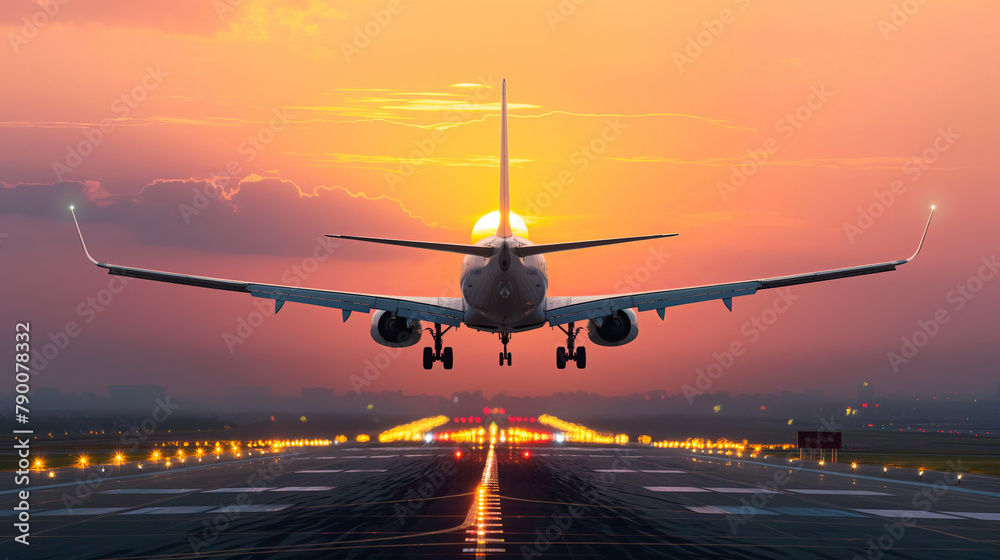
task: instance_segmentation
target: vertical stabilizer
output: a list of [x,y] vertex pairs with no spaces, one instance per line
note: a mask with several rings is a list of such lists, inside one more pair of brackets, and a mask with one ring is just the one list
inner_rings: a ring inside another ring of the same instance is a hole
[[506,89],[506,80],[502,80],[501,121],[501,143],[500,166],[500,183],[499,206],[500,221],[497,232],[497,236],[502,237],[511,237],[512,233],[510,225],[509,166],[507,131],[507,112]]

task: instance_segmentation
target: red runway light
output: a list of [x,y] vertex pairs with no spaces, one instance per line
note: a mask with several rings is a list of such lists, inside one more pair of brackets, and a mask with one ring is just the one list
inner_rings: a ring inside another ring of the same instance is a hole
[[529,458],[530,456],[530,452],[525,450],[524,455],[525,458]]
[[456,451],[455,454],[456,458],[461,458],[461,451]]

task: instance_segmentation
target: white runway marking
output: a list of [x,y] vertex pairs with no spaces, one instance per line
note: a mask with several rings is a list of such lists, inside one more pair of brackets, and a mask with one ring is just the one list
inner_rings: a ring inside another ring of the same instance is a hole
[[843,510],[823,508],[793,507],[770,507],[770,510],[783,514],[812,517],[848,517],[861,518],[861,515]]
[[370,458],[374,459],[387,458],[392,458],[399,457],[399,455],[374,455],[369,457]]
[[631,473],[637,471],[630,469],[595,469],[594,472],[609,473]]
[[336,473],[343,472],[343,471],[339,469],[337,470],[305,470],[295,472],[297,473],[308,473],[312,474],[327,473]]
[[368,458],[368,456],[344,456],[340,458],[347,459],[359,459]]
[[656,492],[707,492],[709,491],[702,488],[684,486],[662,487],[658,486],[646,486],[645,489]]
[[1000,521],[1000,513],[982,512],[942,512],[949,515],[966,517],[971,519],[988,520]]
[[684,473],[687,471],[679,470],[640,470],[639,472],[654,474],[671,474]]
[[217,506],[161,506],[157,507],[148,507],[126,512],[121,515],[161,514],[184,514],[201,513],[216,507]]
[[227,513],[231,514],[236,513],[278,512],[292,506],[288,505],[249,505],[231,505],[211,511],[207,513]]
[[878,495],[892,495],[885,493],[872,491],[850,490],[829,490],[807,489],[787,489],[788,492],[803,494],[818,495],[850,495],[855,496]]
[[43,511],[36,514],[37,515],[70,516],[99,515],[115,513],[129,508],[121,507],[111,507],[109,508],[80,508],[62,509]]
[[386,472],[386,469],[351,469],[353,470],[348,470],[343,472],[349,473],[353,473],[374,472]]
[[779,515],[775,513],[764,509],[747,506],[686,506],[688,509],[697,513],[710,514],[728,514],[751,515]]
[[773,494],[777,493],[776,491],[755,487],[745,487],[723,488],[718,488],[710,487],[705,489],[715,492],[724,493],[752,493]]
[[269,490],[267,487],[227,487],[223,488],[219,488],[206,491],[202,493],[240,493],[261,492]]
[[405,454],[404,457],[428,457],[433,456],[435,455],[427,454]]
[[884,517],[904,517],[930,519],[959,519],[961,518],[941,513],[921,510],[901,510],[879,509],[854,509],[856,511]]
[[278,492],[297,492],[320,491],[327,491],[336,488],[331,486],[291,486],[287,487],[274,488],[270,491]]
[[345,457],[317,457],[314,459],[321,460],[330,460],[334,459],[347,458]]
[[194,492],[201,490],[199,489],[114,489],[112,490],[102,491],[101,494],[176,494]]

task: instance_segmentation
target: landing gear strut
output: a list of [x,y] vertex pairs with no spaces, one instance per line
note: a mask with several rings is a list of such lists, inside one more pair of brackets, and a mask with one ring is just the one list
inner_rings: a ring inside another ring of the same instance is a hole
[[427,328],[426,330],[434,340],[434,347],[425,347],[423,353],[423,365],[424,369],[432,369],[434,361],[442,361],[445,370],[450,370],[453,366],[453,351],[451,347],[446,347],[442,348],[443,342],[443,335],[453,327],[449,326],[443,330],[440,323],[435,323],[434,329]]
[[586,351],[585,347],[575,347],[575,341],[580,332],[583,330],[583,327],[575,327],[575,323],[570,322],[567,329],[561,325],[557,325],[567,336],[567,343],[566,347],[558,347],[556,354],[556,364],[558,369],[565,369],[567,361],[575,361],[578,369],[584,369],[586,366]]
[[510,333],[504,332],[499,334],[504,350],[499,354],[499,365],[503,366],[506,361],[506,366],[510,366],[512,361],[512,357],[511,353],[507,349],[507,345],[510,341],[511,337]]

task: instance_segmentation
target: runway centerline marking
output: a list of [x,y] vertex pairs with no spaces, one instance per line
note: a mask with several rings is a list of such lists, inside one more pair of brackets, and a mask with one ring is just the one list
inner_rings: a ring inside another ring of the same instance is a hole
[[467,521],[476,520],[465,530],[470,536],[465,538],[465,542],[476,542],[476,548],[463,548],[463,553],[475,553],[477,557],[493,552],[500,553],[506,552],[505,548],[497,548],[495,544],[504,542],[503,536],[487,536],[491,535],[502,535],[502,520],[499,502],[499,488],[497,466],[494,446],[491,442],[480,484],[474,493],[475,498],[467,516]]
[[288,487],[282,487],[270,489],[271,491],[276,492],[299,492],[322,491],[327,491],[331,490],[336,487],[330,486],[290,486]]
[[222,488],[218,488],[204,491],[203,493],[242,493],[263,492],[270,489],[266,487],[226,487]]

